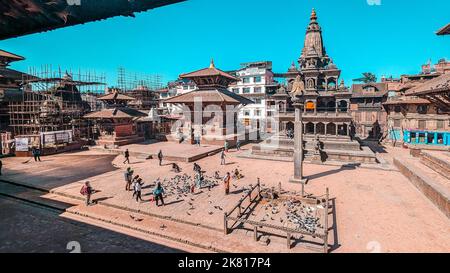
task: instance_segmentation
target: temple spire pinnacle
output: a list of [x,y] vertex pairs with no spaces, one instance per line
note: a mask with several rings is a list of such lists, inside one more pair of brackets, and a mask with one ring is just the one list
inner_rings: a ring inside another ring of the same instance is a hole
[[312,12],[310,17],[311,21],[316,21],[317,19],[317,15],[315,10],[313,7]]
[[209,68],[215,68],[214,60],[212,57]]

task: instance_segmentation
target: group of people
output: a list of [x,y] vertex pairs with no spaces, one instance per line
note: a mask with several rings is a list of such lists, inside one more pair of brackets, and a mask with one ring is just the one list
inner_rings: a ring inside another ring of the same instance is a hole
[[144,201],[142,199],[142,194],[141,194],[143,182],[141,177],[138,175],[133,176],[134,172],[135,171],[130,168],[132,167],[128,167],[124,174],[125,181],[126,183],[125,190],[128,191],[133,191],[133,195],[132,195],[136,200],[136,202],[140,201]]
[[[124,152],[124,156],[125,160],[124,159],[123,164],[130,164],[130,153],[128,149],[127,148]],[[158,154],[157,155],[159,162],[159,166],[162,166],[163,156],[162,150],[159,150]],[[40,162],[40,157],[39,160]]]
[[[133,178],[134,170],[131,169],[131,167],[128,167],[124,174],[124,176],[126,184],[125,190],[128,191],[133,191],[133,193],[132,197],[135,198],[136,202],[143,201],[142,196],[142,187],[144,183],[142,179],[139,175],[135,175]],[[159,206],[159,201],[161,201],[162,205],[164,205],[163,194],[164,194],[164,190],[161,184],[162,183],[158,181],[155,188],[153,192],[154,198],[155,202],[156,200],[156,205]]]
[[[138,174],[134,176],[134,170],[129,166],[124,173],[124,178],[126,183],[125,188],[126,191],[133,191],[133,198],[135,198],[136,202],[142,201],[142,187],[144,183],[142,179]],[[226,195],[229,195],[231,178],[239,180],[244,177],[236,167],[232,175],[228,171],[223,178],[217,170],[215,173],[214,178],[223,180]],[[153,191],[153,199],[158,207],[160,202],[164,207],[164,189],[160,181],[157,181],[156,185]],[[204,180],[202,168],[196,163],[194,163],[193,169],[195,173],[195,184],[190,188],[193,193],[196,187],[200,189],[202,185],[202,181]],[[90,200],[93,190],[88,181],[86,182],[81,191],[82,194],[86,196],[86,205],[90,205]],[[226,165],[226,154],[229,150],[229,142],[226,140],[220,155],[221,161],[221,165]],[[130,164],[130,153],[127,148],[124,153],[125,160],[124,160],[123,164],[127,163]],[[176,163],[172,163],[172,171],[176,173],[182,172],[180,166]],[[159,150],[157,157],[159,161],[159,166],[162,166],[163,156],[162,150]],[[237,139],[236,148],[239,152],[241,143]],[[196,137],[195,141],[197,145],[200,145],[200,139]],[[36,153],[35,160],[38,160],[40,153]],[[0,176],[1,174],[1,161],[0,163]],[[34,151],[32,155],[35,155]]]

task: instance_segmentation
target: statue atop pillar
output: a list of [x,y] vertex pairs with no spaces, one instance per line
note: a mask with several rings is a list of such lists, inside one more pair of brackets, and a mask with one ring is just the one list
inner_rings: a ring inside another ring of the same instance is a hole
[[305,90],[305,85],[303,81],[301,79],[300,75],[297,75],[297,76],[294,81],[292,85],[292,89],[290,93],[290,95],[294,98],[298,98],[296,97],[302,96]]

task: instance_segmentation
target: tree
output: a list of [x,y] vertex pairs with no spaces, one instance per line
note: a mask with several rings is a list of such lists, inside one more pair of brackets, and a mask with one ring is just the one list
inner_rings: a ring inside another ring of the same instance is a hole
[[354,79],[353,81],[366,83],[376,82],[377,80],[377,79],[376,75],[370,72],[366,72],[361,74],[364,76],[361,78]]

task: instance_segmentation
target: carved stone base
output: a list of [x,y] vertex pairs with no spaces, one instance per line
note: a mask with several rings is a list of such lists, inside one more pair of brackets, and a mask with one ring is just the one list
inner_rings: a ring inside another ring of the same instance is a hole
[[289,180],[290,183],[299,184],[301,184],[306,185],[308,181],[308,179],[306,178],[300,179],[294,178],[296,177],[291,177]]

